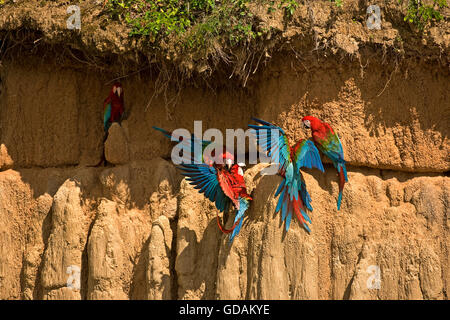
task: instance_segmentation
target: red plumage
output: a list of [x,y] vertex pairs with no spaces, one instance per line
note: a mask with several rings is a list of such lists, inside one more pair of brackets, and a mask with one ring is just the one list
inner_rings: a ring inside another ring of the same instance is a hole
[[[218,176],[220,185],[225,194],[231,199],[236,209],[239,210],[239,198],[245,198],[248,200],[253,200],[247,192],[244,178],[242,169],[239,165],[235,164],[228,170],[223,166],[219,169]],[[227,229],[221,224],[219,216],[217,214],[217,221],[219,228],[223,233],[227,234],[232,232],[239,222],[239,220],[236,221],[230,229]]]
[[294,211],[294,212],[299,220],[302,224],[306,224],[306,222],[302,215],[300,210],[306,211],[306,208],[305,208],[302,200],[301,197],[298,197],[298,199],[293,198],[292,204]]
[[117,122],[121,120],[122,115],[124,112],[124,94],[122,86],[120,82],[115,82],[108,96],[104,101],[104,117],[107,117],[108,107],[110,105],[110,116],[104,119],[105,124],[105,132],[113,122]]
[[230,171],[231,175],[230,180],[233,191],[235,195],[235,196],[248,199],[249,200],[253,200],[250,196],[247,192],[247,191],[242,169],[239,165],[235,164],[231,167]]
[[306,116],[302,118],[302,122],[309,121],[310,125],[310,129],[312,130],[312,137],[314,142],[318,142],[323,140],[327,138],[327,137],[330,133],[333,135],[335,134],[333,129],[332,128],[328,123],[324,122],[317,118],[312,116]]

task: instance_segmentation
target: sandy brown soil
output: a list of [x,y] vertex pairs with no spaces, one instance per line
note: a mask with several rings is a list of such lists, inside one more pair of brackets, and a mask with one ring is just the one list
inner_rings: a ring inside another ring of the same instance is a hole
[[[154,70],[147,70],[122,78],[128,117],[119,125],[112,125],[108,140],[103,144],[102,103],[120,66],[112,66],[110,71],[92,68],[66,55],[60,43],[43,57],[44,47],[29,52],[12,49],[1,61],[0,80],[0,299],[385,299],[448,299],[450,276],[449,234],[450,182],[448,30],[432,29],[425,36],[426,44],[391,24],[371,40],[365,29],[344,19],[330,25],[329,6],[310,5],[301,7],[295,15],[313,18],[313,34],[302,35],[302,24],[285,31],[286,45],[271,48],[243,87],[243,83],[230,76],[233,68],[216,71],[206,80],[199,81],[199,75],[187,80],[181,90],[171,82],[167,91],[151,99],[161,85]],[[295,221],[287,234],[274,211],[275,201],[273,195],[280,178],[273,176],[259,177],[260,166],[251,167],[246,173],[248,188],[254,198],[242,230],[231,247],[217,228],[215,207],[183,180],[170,161],[171,144],[160,134],[150,128],[154,125],[169,129],[184,127],[192,130],[194,120],[203,120],[203,128],[245,128],[253,115],[282,126],[293,140],[306,136],[299,119],[306,114],[315,115],[331,123],[341,138],[349,165],[349,182],[346,186],[341,211],[336,212],[337,180],[331,165],[325,163],[327,174],[307,170],[306,181],[313,200],[312,233],[308,235]],[[33,13],[29,13],[50,42],[65,34],[48,26]],[[367,289],[370,265],[381,269],[381,289]],[[80,269],[80,290],[67,287],[70,265]],[[1,30],[9,22],[14,30],[21,19],[19,14],[0,18]],[[103,149],[110,165],[98,167]],[[360,10],[356,3],[349,1],[347,14]],[[396,31],[402,35],[404,44],[397,48]],[[101,41],[91,41],[98,45],[97,52],[102,52]],[[317,44],[329,47],[315,51]],[[166,103],[176,98],[176,105]],[[404,54],[391,52],[396,48]]]

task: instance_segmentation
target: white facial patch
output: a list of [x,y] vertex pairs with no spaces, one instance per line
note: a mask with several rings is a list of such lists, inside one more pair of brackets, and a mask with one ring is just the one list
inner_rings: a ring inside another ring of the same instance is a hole
[[310,121],[308,120],[304,120],[306,121],[303,121],[304,126],[308,128],[310,128]]
[[230,168],[233,163],[233,160],[228,158],[225,160],[225,162]]
[[240,166],[238,169],[238,174],[241,176],[245,175],[244,174],[244,172],[242,168]]

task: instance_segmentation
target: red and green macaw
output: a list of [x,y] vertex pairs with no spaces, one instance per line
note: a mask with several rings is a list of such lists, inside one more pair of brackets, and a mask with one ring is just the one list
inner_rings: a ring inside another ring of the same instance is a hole
[[178,167],[182,170],[183,175],[187,176],[187,181],[207,197],[210,201],[214,202],[217,209],[221,212],[225,212],[229,210],[230,206],[234,206],[236,211],[233,225],[230,229],[226,229],[221,223],[217,213],[217,221],[219,228],[223,233],[227,234],[231,233],[228,241],[232,242],[234,238],[239,232],[243,223],[244,215],[252,199],[247,192],[242,169],[238,164],[232,164],[228,161],[225,161],[226,165],[214,164],[210,165],[205,163],[199,164],[182,164]]
[[[229,240],[232,242],[234,238],[240,231],[245,213],[249,206],[251,198],[248,194],[243,176],[244,172],[240,165],[234,164],[234,155],[224,148],[219,148],[223,152],[217,155],[211,154],[212,158],[204,155],[203,152],[206,147],[214,143],[207,140],[201,140],[192,134],[189,140],[182,137],[175,137],[172,132],[153,126],[153,128],[161,132],[168,138],[181,144],[183,152],[183,159],[191,163],[183,163],[177,167],[182,170],[182,174],[188,177],[186,180],[207,197],[210,201],[215,202],[217,209],[221,212],[228,211],[231,206],[234,206],[236,212],[233,226],[228,230],[221,224],[219,216],[217,214],[217,221],[219,228],[223,233],[227,234],[231,233]],[[194,144],[198,142],[201,146],[200,154],[194,153]],[[217,163],[218,158],[222,158],[222,163]]]
[[104,112],[103,117],[104,127],[104,131],[107,132],[113,122],[117,122],[121,120],[122,115],[124,112],[124,95],[122,86],[120,82],[115,82],[108,96],[104,101]]
[[[309,168],[317,168],[323,172],[324,170],[319,153],[313,142],[309,140],[300,139],[294,146],[290,146],[287,135],[281,128],[263,120],[251,118],[261,125],[249,125],[249,127],[255,130],[258,144],[267,154],[273,162],[279,164],[278,173],[283,179],[275,193],[275,197],[280,195],[278,201],[275,212],[282,211],[282,219],[285,223],[286,232],[288,231],[293,213],[295,213],[304,228],[309,232],[311,231],[306,222],[312,223],[305,209],[312,211],[311,200],[306,188],[306,184],[300,169],[304,167]],[[279,135],[272,137],[273,129]]]
[[337,209],[340,210],[342,195],[345,183],[348,182],[347,171],[344,158],[343,148],[340,139],[329,124],[311,116],[307,116],[302,118],[303,125],[312,131],[312,138],[319,150],[331,160],[335,168],[337,169],[339,177],[339,194],[337,202]]

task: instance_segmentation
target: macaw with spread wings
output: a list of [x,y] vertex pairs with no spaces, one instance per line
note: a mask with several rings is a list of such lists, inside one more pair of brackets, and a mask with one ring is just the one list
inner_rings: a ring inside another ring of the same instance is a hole
[[[257,142],[261,149],[267,153],[273,163],[278,163],[278,173],[283,179],[274,195],[279,197],[275,212],[282,212],[282,219],[285,223],[286,232],[288,231],[293,213],[294,213],[305,229],[310,233],[310,229],[306,222],[312,223],[306,210],[312,211],[311,198],[306,188],[306,184],[300,169],[304,167],[309,168],[316,168],[324,172],[324,169],[317,149],[312,141],[301,139],[295,145],[290,146],[287,135],[281,128],[263,120],[251,118],[261,125],[249,125],[249,127],[255,130]],[[273,136],[273,130],[278,133],[276,137]]]
[[[231,233],[229,239],[231,243],[241,229],[245,213],[252,199],[247,192],[243,174],[242,164],[235,164],[233,154],[225,148],[217,145],[218,155],[213,154],[209,155],[204,154],[206,147],[211,146],[214,142],[199,139],[193,135],[189,138],[178,137],[172,132],[156,127],[152,127],[156,130],[162,132],[165,136],[173,141],[178,142],[183,152],[183,161],[188,162],[176,166],[181,170],[183,175],[187,177],[187,181],[207,197],[210,201],[214,202],[217,209],[221,212],[227,212],[232,206],[236,211],[233,225],[230,229],[226,229],[222,224],[217,214],[217,221],[219,228],[223,233],[227,234]],[[196,142],[200,147],[197,152],[195,149]],[[221,163],[217,161],[220,157]]]
[[221,224],[219,216],[217,214],[217,222],[221,231],[226,234],[231,233],[229,240],[231,242],[241,229],[245,212],[247,210],[252,199],[247,192],[245,182],[243,176],[244,172],[238,164],[232,164],[229,159],[225,159],[226,165],[219,165],[215,164],[211,165],[205,164],[182,164],[178,167],[182,170],[183,175],[187,176],[187,181],[207,197],[210,201],[214,202],[216,207],[221,212],[227,212],[232,205],[236,211],[233,226],[228,230]]

